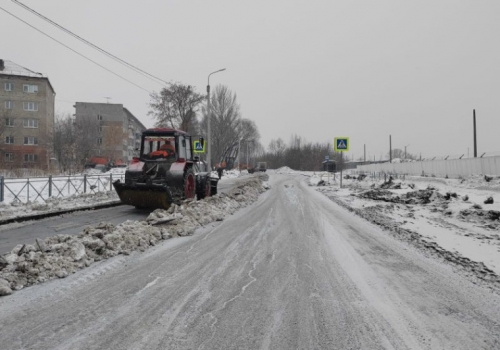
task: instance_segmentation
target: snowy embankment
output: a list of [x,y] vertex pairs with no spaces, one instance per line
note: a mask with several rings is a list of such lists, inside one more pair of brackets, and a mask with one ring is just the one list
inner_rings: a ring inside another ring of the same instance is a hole
[[415,246],[449,261],[461,271],[500,287],[500,177],[480,176],[473,176],[467,179],[444,179],[421,177],[407,177],[403,179],[390,179],[386,181],[360,176],[344,175],[342,181],[343,189],[339,188],[338,173],[334,180],[331,174],[328,182],[326,173],[310,173],[310,186],[317,186],[317,190],[339,204],[360,216],[386,229],[399,239],[409,242]]
[[[49,178],[30,178],[28,187],[28,179],[12,179],[6,180],[4,192],[5,197],[3,202],[0,202],[0,222],[7,220],[33,216],[37,215],[55,213],[70,210],[77,210],[91,208],[97,205],[110,204],[119,202],[118,196],[114,190],[105,190],[111,187],[110,180],[123,179],[126,168],[113,168],[109,172],[103,173],[94,169],[88,169],[81,175],[68,177],[60,176],[52,178],[53,189],[52,192],[53,196],[49,198],[49,188],[48,184]],[[84,181],[87,181],[88,193],[83,193]],[[14,194],[18,195],[18,199],[15,198]],[[87,175],[86,179],[83,175]],[[27,194],[31,192],[31,196]]]
[[6,202],[0,202],[0,222],[11,219],[15,219],[43,214],[56,213],[69,210],[83,210],[87,208],[91,208],[98,205],[117,203],[120,201],[118,196],[114,190],[112,191],[100,192],[89,194],[71,195],[67,197],[59,198],[54,197],[46,199],[44,203],[36,202],[29,202],[25,204],[18,202],[4,203]]
[[178,205],[173,205],[167,210],[158,209],[151,213],[145,221],[128,221],[117,226],[107,223],[101,223],[93,227],[88,227],[76,236],[59,235],[42,240],[38,240],[31,245],[17,246],[8,254],[0,258],[0,296],[11,294],[13,290],[18,290],[31,285],[40,283],[56,278],[63,278],[98,261],[110,258],[120,254],[128,255],[133,251],[142,251],[164,240],[174,237],[190,235],[198,228],[211,222],[223,220],[225,216],[256,201],[260,193],[269,188],[269,184],[256,177],[226,193],[219,194],[200,201],[192,200],[187,200]]

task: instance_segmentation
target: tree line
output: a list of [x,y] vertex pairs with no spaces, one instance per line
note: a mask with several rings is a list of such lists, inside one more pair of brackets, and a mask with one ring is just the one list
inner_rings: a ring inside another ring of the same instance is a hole
[[287,166],[295,170],[310,171],[319,171],[323,170],[323,162],[327,156],[333,161],[340,162],[340,154],[333,151],[331,144],[327,142],[323,143],[317,142],[308,142],[302,137],[298,135],[292,135],[288,144],[281,138],[271,140],[268,148],[261,156],[262,161],[266,161],[268,167],[276,169],[285,166]]

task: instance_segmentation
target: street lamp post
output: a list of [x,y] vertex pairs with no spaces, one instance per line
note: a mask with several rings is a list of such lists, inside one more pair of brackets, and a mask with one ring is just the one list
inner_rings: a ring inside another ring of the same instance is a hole
[[208,75],[207,94],[207,118],[208,116],[207,123],[207,166],[210,172],[212,171],[211,158],[211,115],[210,94],[210,85],[209,81],[211,75],[225,70],[225,68],[221,69],[213,72]]

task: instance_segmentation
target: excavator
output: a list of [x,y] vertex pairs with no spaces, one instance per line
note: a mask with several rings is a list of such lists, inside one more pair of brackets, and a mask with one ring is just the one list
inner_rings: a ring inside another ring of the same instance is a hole
[[218,177],[211,177],[211,173],[204,162],[193,156],[193,140],[189,134],[180,130],[168,128],[154,128],[145,130],[142,134],[140,153],[139,157],[134,157],[126,170],[124,183],[117,179],[113,185],[122,203],[135,206],[137,208],[167,209],[174,203],[179,203],[183,200],[193,198],[201,199],[217,194]]

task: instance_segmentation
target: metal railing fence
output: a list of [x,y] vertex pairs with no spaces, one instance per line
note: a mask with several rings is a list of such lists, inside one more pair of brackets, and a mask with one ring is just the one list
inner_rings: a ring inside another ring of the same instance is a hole
[[45,202],[50,198],[59,198],[88,193],[94,193],[112,191],[113,189],[112,183],[118,179],[124,182],[124,174],[112,174],[98,175],[84,174],[86,175],[66,176],[54,176],[26,178],[5,178],[0,175],[0,202],[17,202],[24,203],[41,201]]

